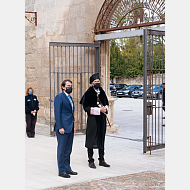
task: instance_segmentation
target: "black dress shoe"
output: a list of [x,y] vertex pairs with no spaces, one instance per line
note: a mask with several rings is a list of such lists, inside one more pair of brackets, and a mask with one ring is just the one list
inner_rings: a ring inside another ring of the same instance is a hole
[[100,161],[99,164],[100,166],[109,167],[111,166],[104,161]]
[[60,177],[69,178],[70,178],[70,175],[66,173],[62,174],[59,174]]
[[71,170],[72,171],[68,171],[65,173],[72,175],[77,175],[78,173]]
[[94,163],[89,163],[89,167],[95,169],[96,169],[96,167]]

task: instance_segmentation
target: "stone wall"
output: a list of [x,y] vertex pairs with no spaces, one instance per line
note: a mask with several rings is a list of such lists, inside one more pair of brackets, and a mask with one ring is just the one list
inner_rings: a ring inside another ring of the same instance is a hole
[[[37,45],[36,32],[36,28],[34,24],[30,23],[26,20],[25,25],[25,84],[26,88],[30,86],[34,88],[35,89],[37,89],[37,78],[35,77],[36,73],[37,63]],[[29,13],[27,16],[30,17]]]
[[[95,22],[104,0],[34,0],[25,0],[25,11],[30,12],[37,12],[37,26],[27,26],[29,25],[26,20],[26,60],[25,64],[26,66],[25,71],[26,78],[25,83],[25,87],[32,86],[35,91],[40,103],[40,109],[38,113],[38,122],[45,124],[49,124],[50,110],[49,93],[50,95],[49,80],[49,42],[64,42],[87,43],[94,43],[94,30]],[[109,48],[106,44],[106,52],[105,50],[101,52],[101,57],[105,60],[101,64],[101,80],[103,87],[110,97],[109,90],[109,75],[110,71],[108,71],[109,59]],[[114,101],[110,100],[112,101],[111,106],[109,117],[113,116],[113,109]]]
[[[143,85],[143,76],[139,76],[135,77],[120,77],[116,79],[116,83],[123,83],[129,85]],[[153,74],[153,84],[162,84],[162,74]],[[163,74],[163,82],[165,82],[165,74]],[[147,79],[147,84],[149,84],[149,82]]]

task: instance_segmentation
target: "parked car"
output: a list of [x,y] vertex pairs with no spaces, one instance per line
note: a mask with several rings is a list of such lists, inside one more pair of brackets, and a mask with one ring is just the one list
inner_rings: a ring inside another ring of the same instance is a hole
[[115,96],[116,94],[116,86],[114,84],[110,84],[110,90],[111,96]]
[[126,84],[122,83],[117,83],[113,84],[110,84],[110,92],[112,96],[116,96],[116,91],[123,88],[127,86]]
[[123,88],[119,90],[117,90],[117,97],[121,98],[122,97],[132,97],[132,92],[135,90],[140,89],[138,88],[142,87],[142,85],[130,85],[132,86],[127,87],[129,86]]
[[[131,95],[134,99],[135,98],[143,97],[143,86],[138,89],[133,91]],[[147,85],[147,90],[152,86],[148,85]]]
[[147,98],[151,98],[162,99],[162,85],[155,85],[151,87],[147,92]]

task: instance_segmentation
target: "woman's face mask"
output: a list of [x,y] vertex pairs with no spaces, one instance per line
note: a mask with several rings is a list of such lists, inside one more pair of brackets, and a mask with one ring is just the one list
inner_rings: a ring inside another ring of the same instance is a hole
[[32,95],[33,93],[33,91],[29,91],[29,95]]

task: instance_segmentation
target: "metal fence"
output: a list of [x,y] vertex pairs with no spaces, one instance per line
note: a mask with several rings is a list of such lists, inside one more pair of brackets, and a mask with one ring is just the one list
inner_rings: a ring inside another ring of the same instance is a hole
[[162,85],[165,81],[165,31],[159,31],[147,29],[144,29],[144,82],[143,80],[144,85],[143,96],[143,152],[149,151],[157,149],[165,147],[165,107],[163,103],[163,94],[164,96]]
[[69,43],[53,42],[49,42],[49,58],[50,92],[50,134],[52,135],[54,134],[53,130],[55,121],[54,118],[54,99],[56,95],[62,92],[61,87],[62,80],[69,79],[72,81],[73,89],[71,96],[72,96],[75,106],[75,127],[77,131],[84,131],[86,124],[86,115],[83,111],[82,107],[79,103],[81,98],[84,93],[88,88],[90,84],[89,80],[90,76],[94,73],[100,73],[100,42],[90,43]]

